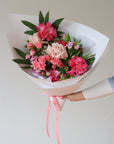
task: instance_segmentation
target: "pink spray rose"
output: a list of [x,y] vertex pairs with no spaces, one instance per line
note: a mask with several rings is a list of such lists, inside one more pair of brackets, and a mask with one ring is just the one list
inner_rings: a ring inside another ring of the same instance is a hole
[[38,49],[42,48],[42,42],[37,42],[35,46],[36,46],[37,50]]
[[53,57],[54,58],[62,59],[66,59],[68,56],[65,46],[64,46],[61,44],[56,43],[52,43],[52,46],[48,45],[47,52],[47,53]]
[[30,41],[27,45],[28,50],[29,49],[32,49],[34,46]]

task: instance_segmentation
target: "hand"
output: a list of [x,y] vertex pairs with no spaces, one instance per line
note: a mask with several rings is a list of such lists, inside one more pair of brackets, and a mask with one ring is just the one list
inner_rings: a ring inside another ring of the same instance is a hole
[[79,92],[66,95],[65,94],[65,98],[66,98],[71,101],[78,101],[85,100],[85,96],[84,98],[82,91]]

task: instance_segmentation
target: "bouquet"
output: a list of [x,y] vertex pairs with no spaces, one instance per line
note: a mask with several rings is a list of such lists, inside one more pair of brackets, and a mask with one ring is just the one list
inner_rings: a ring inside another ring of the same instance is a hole
[[64,95],[72,93],[80,88],[85,81],[90,75],[94,70],[96,65],[105,51],[109,41],[109,38],[97,31],[87,26],[77,23],[68,21],[61,18],[56,20],[54,19],[49,19],[49,11],[46,15],[45,18],[40,10],[39,17],[36,16],[18,15],[13,14],[9,15],[9,24],[8,39],[11,50],[14,57],[13,61],[17,63],[19,66],[34,83],[36,83],[38,88],[42,90],[47,95],[49,95],[49,102],[47,116],[47,133],[49,137],[48,126],[49,115],[50,105],[50,99],[54,105],[56,112],[57,127],[56,128],[57,138],[58,144],[60,144],[59,140],[58,131],[58,110],[61,110],[64,104],[65,100]]
[[51,24],[49,21],[49,13],[48,11],[46,15],[45,18],[40,10],[39,17],[39,21],[38,25],[34,25],[34,24],[28,21],[22,20],[22,23],[30,29],[24,32],[25,34],[30,35],[25,46],[27,52],[26,53],[17,48],[14,48],[17,53],[21,58],[22,59],[13,59],[13,61],[19,64],[26,64],[20,68],[27,69],[31,69],[32,71],[33,76],[35,76],[39,78],[42,78],[51,80],[51,82],[54,82],[76,77],[80,75],[82,75],[87,72],[90,68],[95,59],[95,54],[91,55],[91,52],[89,52],[85,55],[84,56],[83,49],[84,49],[80,39],[79,41],[76,37],[70,37],[69,33],[65,33],[65,32],[59,30],[59,26],[63,20],[63,18],[58,19],[54,21]]

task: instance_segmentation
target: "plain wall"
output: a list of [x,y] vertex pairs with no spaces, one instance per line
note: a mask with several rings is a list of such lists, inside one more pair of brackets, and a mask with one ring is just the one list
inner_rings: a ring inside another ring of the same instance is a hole
[[[64,17],[69,20],[85,24],[97,30],[106,35],[110,38],[109,47],[99,63],[96,68],[96,69],[83,86],[83,88],[90,86],[110,76],[114,75],[114,9],[114,0],[30,0],[0,0],[0,144],[48,144],[49,140],[46,133],[46,118],[48,102],[48,97],[44,95],[37,89],[36,85],[32,83],[24,73],[20,70],[16,64],[11,61],[12,57],[8,44],[6,35],[8,26],[7,19],[8,13],[11,13],[37,15],[41,9],[45,14],[49,9],[50,13],[50,16],[55,18]],[[77,102],[71,102],[67,101],[63,109],[59,114],[59,130],[60,140],[61,144],[114,144],[114,95],[113,95],[93,100]],[[56,144],[56,125],[55,112],[52,107],[50,115],[50,122],[49,126],[52,144]]]

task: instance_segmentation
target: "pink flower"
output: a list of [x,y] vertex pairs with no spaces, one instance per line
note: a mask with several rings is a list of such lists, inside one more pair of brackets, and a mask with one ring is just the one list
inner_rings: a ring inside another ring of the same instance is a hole
[[[52,64],[57,66],[61,68],[65,67],[64,66],[64,65],[60,59],[56,58],[51,58],[50,61]],[[55,67],[54,65],[52,68]]]
[[80,45],[76,45],[76,46],[73,47],[78,50],[80,47]]
[[30,41],[27,45],[28,50],[29,49],[32,49],[34,46]]
[[30,61],[34,61],[37,60],[38,57],[36,56],[32,56],[32,59],[31,57]]
[[52,70],[45,72],[48,74],[49,78],[49,80],[50,78],[52,82],[59,81],[60,79],[60,73],[56,70]]
[[38,49],[42,48],[42,42],[37,42],[35,46],[36,46],[37,50]]
[[33,50],[30,50],[30,54],[32,57],[35,53],[35,50],[31,49]]
[[30,59],[30,55],[26,55],[25,58],[26,59]]
[[77,75],[79,75],[85,73],[87,70],[87,64],[85,60],[80,57],[73,56],[71,60],[68,62],[71,68],[71,70],[67,72],[69,74],[73,76],[76,74]]
[[38,37],[38,33],[34,33],[33,36],[30,37],[29,40],[33,45],[36,45],[37,42],[42,42],[42,40]]
[[44,56],[40,56],[38,59],[38,60],[40,63],[44,63],[50,59],[48,55],[42,55]]
[[67,47],[68,45],[68,49],[71,49],[74,43],[70,41],[69,40]]
[[32,64],[35,71],[38,67],[38,61],[36,60],[32,62]]
[[45,70],[46,66],[46,65],[47,64],[38,62],[38,69],[41,70]]
[[61,40],[56,43],[58,43],[64,45],[62,46],[66,46],[67,43],[65,41]]
[[38,25],[37,30],[38,30],[38,34],[39,38],[41,38],[43,40],[47,39],[45,40],[49,41],[53,40],[54,37],[57,37],[56,28],[55,30],[53,26],[52,28],[51,22],[50,24],[48,21],[46,25],[43,21],[43,23]]
[[48,45],[47,52],[47,53],[53,57],[54,58],[62,59],[66,59],[68,56],[65,46],[64,46],[61,44],[56,43],[52,43],[52,46]]

